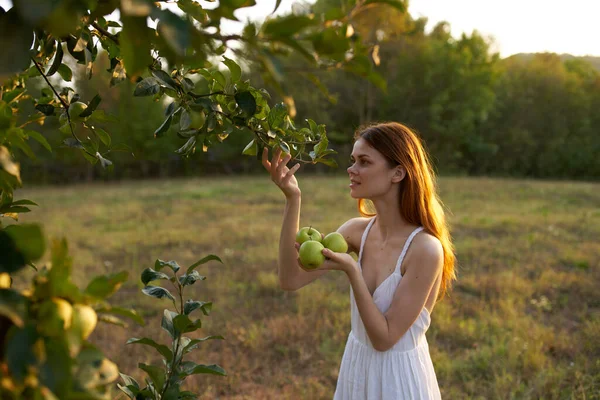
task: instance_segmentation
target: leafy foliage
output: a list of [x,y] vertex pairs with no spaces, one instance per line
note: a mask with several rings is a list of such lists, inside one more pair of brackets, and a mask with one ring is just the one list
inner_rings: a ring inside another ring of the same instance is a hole
[[[141,325],[144,321],[132,310],[109,306],[105,299],[115,292],[127,277],[127,272],[93,278],[85,290],[80,290],[71,280],[72,261],[68,254],[66,240],[52,242],[51,248],[52,260],[50,264],[42,266],[34,277],[30,288],[21,292],[11,288],[11,280],[5,268],[0,274],[0,365],[3,372],[0,389],[3,399],[39,398],[44,399],[112,399],[111,386],[118,377],[118,371],[116,365],[104,357],[101,351],[86,340],[96,326],[97,320],[107,321],[104,317],[114,313],[131,318]],[[41,256],[39,250],[44,248],[43,244],[26,253],[33,262]],[[25,225],[10,225],[4,232],[12,228],[33,229]],[[108,321],[121,325],[125,323],[114,316]]]
[[[200,318],[192,319],[189,315],[196,310],[201,310],[205,316],[209,316],[213,303],[188,299],[184,304],[184,291],[187,286],[194,285],[201,277],[195,269],[199,265],[212,261],[222,262],[220,258],[214,255],[209,255],[188,267],[184,275],[178,276],[181,267],[174,261],[167,262],[157,259],[154,268],[146,268],[141,275],[141,281],[145,286],[142,291],[146,295],[160,299],[167,298],[172,301],[175,312],[165,308],[161,322],[161,326],[169,335],[172,340],[170,346],[158,343],[149,337],[128,339],[127,344],[138,344],[148,346],[156,350],[161,356],[163,360],[161,366],[151,365],[141,363],[137,366],[149,376],[143,389],[136,380],[130,376],[121,373],[123,385],[117,385],[131,400],[140,398],[158,400],[190,398],[197,398],[197,394],[181,390],[181,385],[188,376],[198,374],[211,374],[224,376],[227,372],[217,365],[204,365],[183,359],[186,354],[198,348],[200,344],[208,340],[224,339],[221,335],[210,336],[198,339],[192,339],[182,334],[193,332],[200,328],[202,323]],[[175,297],[165,288],[158,286],[149,286],[148,283],[157,280],[171,282],[176,291]],[[161,270],[169,272],[164,274]]]

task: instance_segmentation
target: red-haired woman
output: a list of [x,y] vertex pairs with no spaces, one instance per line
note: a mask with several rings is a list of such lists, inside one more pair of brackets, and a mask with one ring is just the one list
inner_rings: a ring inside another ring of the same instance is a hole
[[295,237],[299,227],[301,192],[294,174],[300,166],[287,167],[290,155],[280,158],[281,152],[277,150],[269,162],[266,149],[263,153],[263,165],[270,172],[272,181],[285,193],[286,203],[280,239],[278,269],[280,284],[284,290],[296,290],[310,283],[328,270],[340,270],[346,273],[350,282],[351,312],[351,329],[342,360],[334,399],[344,400],[411,399],[437,399],[441,397],[425,334],[431,322],[431,313],[437,301],[442,298],[455,278],[455,255],[441,204],[436,191],[435,176],[428,157],[418,136],[404,125],[392,122],[367,126],[357,131],[351,157],[352,163],[348,169],[351,197],[358,199],[358,208],[362,217],[352,218],[339,227],[338,231],[346,238],[350,252],[358,253],[358,263],[347,253],[334,253],[327,249],[322,250],[327,259],[317,270],[305,270],[299,262]]

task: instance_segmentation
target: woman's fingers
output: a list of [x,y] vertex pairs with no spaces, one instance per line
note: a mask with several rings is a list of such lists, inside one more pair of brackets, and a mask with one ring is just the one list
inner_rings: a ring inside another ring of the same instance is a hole
[[271,168],[273,172],[279,165],[280,161],[281,150],[282,149],[278,148],[273,152],[273,155],[271,161]]
[[300,163],[298,163],[296,164],[290,168],[282,180],[282,183],[288,181],[300,167]]
[[266,170],[270,172],[271,168],[271,164],[268,159],[268,148],[266,147],[263,148],[262,157],[262,163]]
[[286,166],[290,159],[291,159],[291,155],[290,154],[286,154],[280,162],[276,169],[276,175],[279,176],[288,172],[288,170]]

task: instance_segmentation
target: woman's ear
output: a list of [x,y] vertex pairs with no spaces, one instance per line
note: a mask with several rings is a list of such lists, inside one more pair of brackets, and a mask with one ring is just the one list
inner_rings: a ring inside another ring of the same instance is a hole
[[398,183],[402,181],[406,175],[406,172],[404,168],[400,166],[397,166],[395,169],[394,176],[393,174],[392,181],[394,183]]

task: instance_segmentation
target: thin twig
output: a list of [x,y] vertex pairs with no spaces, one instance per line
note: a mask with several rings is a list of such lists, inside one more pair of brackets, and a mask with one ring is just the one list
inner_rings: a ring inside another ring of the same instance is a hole
[[[66,102],[58,93],[54,87],[50,82],[38,63],[37,63],[35,59],[31,58],[36,68],[40,73],[57,98],[58,98],[65,110],[67,117],[68,122],[72,135],[79,144],[83,147],[82,142],[76,135],[73,129],[69,112],[69,106]],[[84,147],[83,150],[84,152],[92,157],[96,157],[97,156],[87,151]]]
[[118,45],[119,43],[119,41],[117,37],[106,30],[99,25],[98,24],[98,23],[94,21],[90,23],[93,27],[103,35],[107,37],[112,40],[112,41]]

